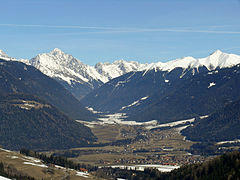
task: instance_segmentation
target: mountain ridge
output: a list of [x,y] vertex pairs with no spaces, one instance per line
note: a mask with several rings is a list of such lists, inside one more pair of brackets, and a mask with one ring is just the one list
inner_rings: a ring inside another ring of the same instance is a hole
[[29,60],[23,59],[16,60],[15,58],[11,58],[2,51],[0,53],[0,57],[7,60],[13,60],[20,61],[26,64],[31,65],[35,67],[48,76],[53,78],[57,80],[67,89],[78,99],[80,100],[89,93],[103,85],[111,80],[127,73],[132,72],[144,71],[143,76],[147,73],[152,70],[159,71],[163,71],[170,72],[177,68],[183,69],[183,74],[182,72],[181,77],[188,71],[191,71],[194,75],[198,70],[199,68],[204,67],[208,69],[208,71],[214,70],[218,68],[232,67],[233,66],[240,63],[240,56],[238,55],[225,53],[219,50],[217,50],[210,55],[204,58],[196,58],[188,56],[186,57],[180,58],[166,62],[159,62],[146,64],[142,64],[136,61],[132,61],[118,60],[112,63],[104,62],[99,62],[94,66],[90,66],[85,64],[79,60],[57,48],[56,48],[51,51],[52,52],[39,54],[33,58]]
[[87,106],[92,108],[96,111],[111,113],[127,113],[128,120],[143,121],[157,120],[162,123],[184,119],[187,119],[208,114],[218,108],[240,96],[238,84],[240,76],[239,77],[240,65],[233,66],[235,67],[218,69],[210,71],[205,67],[199,67],[198,72],[193,75],[191,69],[184,72],[184,70],[180,68],[175,69],[171,72],[150,70],[148,73],[143,72],[131,72],[112,80],[90,93],[80,101]]

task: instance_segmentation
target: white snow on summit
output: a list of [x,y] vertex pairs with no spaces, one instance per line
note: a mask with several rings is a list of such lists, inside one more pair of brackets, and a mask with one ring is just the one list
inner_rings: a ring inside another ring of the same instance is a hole
[[51,77],[65,81],[71,86],[73,82],[84,83],[88,83],[90,86],[93,79],[102,83],[105,83],[114,78],[122,75],[129,72],[133,71],[137,71],[145,65],[137,62],[132,61],[128,62],[123,60],[116,61],[112,64],[108,63],[99,63],[94,66],[90,66],[83,63],[79,60],[75,58],[71,55],[65,53],[56,47],[54,50],[49,53],[40,54],[28,61],[26,60],[20,60],[20,61],[35,67],[45,74]]
[[2,59],[8,61],[13,60],[13,61],[17,59],[10,57],[2,50],[0,50],[0,59]]
[[95,65],[95,69],[102,75],[105,76],[106,79],[103,80],[104,84],[105,83],[110,80],[117,77],[129,72],[134,71],[138,71],[143,68],[147,66],[146,64],[141,64],[137,62],[133,61],[129,61],[119,60],[112,63],[112,64],[107,62],[103,63],[100,62]]
[[181,68],[186,69],[190,68],[192,69],[196,68],[197,69],[200,67],[206,67],[210,72],[210,70],[214,70],[217,68],[225,68],[234,66],[238,64],[240,64],[240,56],[234,54],[230,54],[224,53],[219,50],[217,50],[209,56],[205,58],[201,58],[197,59],[192,57],[186,57],[170,61],[169,61],[165,63],[157,62],[159,63],[153,63],[148,66],[145,70],[145,73],[150,70],[154,69],[156,72],[156,69],[163,71],[167,71],[169,72],[176,68]]
[[[199,67],[206,67],[210,71],[212,71],[208,73],[217,73],[216,68],[222,68],[231,67],[240,64],[240,55],[230,54],[224,53],[219,50],[216,51],[209,56],[204,58],[185,57],[170,61],[165,63],[161,62],[147,64],[143,64],[133,61],[118,60],[112,63],[107,62],[103,63],[102,62],[98,63],[94,66],[90,66],[83,63],[79,60],[75,58],[71,55],[65,53],[56,47],[54,50],[49,53],[40,54],[33,58],[29,60],[23,59],[18,60],[26,64],[34,66],[45,74],[56,79],[62,80],[66,82],[71,86],[77,83],[83,84],[87,84],[93,89],[94,87],[93,82],[105,83],[112,79],[122,75],[129,72],[144,71],[143,76],[150,70],[155,70],[155,72],[159,70],[169,72],[176,68],[182,68],[184,69],[183,73],[180,78],[184,75],[185,70],[192,70],[193,75],[195,72],[195,68],[197,71]],[[10,57],[0,49],[0,58],[7,60],[17,60],[15,59]],[[165,80],[166,84],[169,80]]]
[[70,85],[74,82],[84,83],[88,83],[91,85],[91,80],[101,81],[105,78],[104,77],[98,73],[94,67],[86,65],[79,60],[70,55],[63,52],[60,49],[56,48],[54,50],[49,53],[46,53],[40,54],[30,60],[29,59],[29,64],[35,67],[41,71],[45,74],[51,77],[65,81]]

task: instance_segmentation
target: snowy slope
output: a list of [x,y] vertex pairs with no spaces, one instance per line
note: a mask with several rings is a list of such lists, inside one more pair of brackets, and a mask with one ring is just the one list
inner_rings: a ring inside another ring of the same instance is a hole
[[99,74],[103,75],[105,78],[103,82],[105,83],[110,80],[132,71],[138,71],[146,68],[147,64],[141,64],[137,62],[133,61],[129,61],[129,62],[123,60],[119,60],[112,63],[112,64],[107,62],[103,63],[102,62],[98,63],[95,65],[95,69],[97,70]]
[[72,56],[73,55],[66,54],[59,49],[55,48],[54,50],[49,53],[46,53],[40,54],[30,60],[29,61],[29,65],[30,64],[38,69],[48,76],[65,81],[70,85],[77,82],[80,83],[87,83],[91,86],[91,81],[95,80],[98,81],[102,81],[102,79],[104,79],[93,67],[86,65],[77,59]]
[[75,82],[82,83],[87,83],[91,86],[93,80],[105,83],[110,80],[114,78],[122,75],[129,72],[133,71],[137,71],[145,65],[137,62],[132,62],[134,61],[129,62],[122,60],[116,61],[112,64],[108,63],[99,63],[94,66],[90,66],[83,63],[79,60],[75,58],[71,55],[65,53],[56,47],[54,50],[49,53],[40,54],[30,60],[26,62],[26,60],[22,60],[22,62],[27,63],[31,65],[35,67],[41,71],[45,74],[51,77],[65,81],[70,85]]
[[144,68],[140,70],[145,70],[146,72],[153,69],[158,70],[171,72],[171,71],[176,68],[189,69],[187,68],[193,69],[197,69],[200,67],[206,67],[210,72],[210,70],[214,70],[218,68],[222,68],[231,67],[236,65],[240,63],[240,56],[234,54],[230,54],[224,53],[219,50],[217,50],[209,56],[204,58],[201,58],[197,59],[193,57],[185,57],[178,59],[166,62],[167,63],[161,63],[161,62],[149,64],[146,68]]

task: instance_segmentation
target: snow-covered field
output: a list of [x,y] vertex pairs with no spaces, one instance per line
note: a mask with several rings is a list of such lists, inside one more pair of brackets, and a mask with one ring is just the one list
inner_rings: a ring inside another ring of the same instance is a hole
[[146,122],[127,121],[124,119],[127,117],[125,113],[117,113],[115,114],[110,114],[106,115],[103,117],[98,119],[98,121],[86,122],[88,121],[77,120],[75,121],[82,123],[87,126],[90,127],[94,127],[96,125],[110,125],[114,124],[127,125],[136,125],[140,126],[141,125],[145,126],[150,125],[156,125],[158,121],[154,120]]
[[0,180],[11,180],[2,176],[0,176]]
[[40,167],[47,168],[48,166],[43,164],[39,164],[28,162],[24,162],[23,164],[31,165]]
[[150,130],[151,129],[155,128],[168,127],[172,127],[183,124],[183,125],[188,122],[191,123],[195,121],[195,118],[192,118],[190,119],[177,121],[169,123],[161,124],[153,126],[147,126],[146,128]]
[[161,172],[169,172],[180,167],[181,166],[176,166],[164,165],[148,164],[146,165],[130,165],[132,166],[128,165],[130,166],[122,165],[115,165],[110,167],[115,168],[126,169],[131,170],[144,171],[145,168],[155,168],[159,170]]
[[240,140],[238,138],[237,140],[227,141],[223,141],[215,143],[218,145],[230,143],[230,144],[235,143],[240,143]]

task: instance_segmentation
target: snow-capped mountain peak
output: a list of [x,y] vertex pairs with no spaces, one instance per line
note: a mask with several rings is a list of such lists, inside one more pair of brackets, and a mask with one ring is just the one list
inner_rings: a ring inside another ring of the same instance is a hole
[[0,49],[0,55],[3,56],[7,56],[7,55],[4,51]]
[[218,56],[222,54],[223,52],[220,50],[218,49],[211,54],[209,55],[212,56]]
[[137,62],[133,61],[126,61],[122,59],[120,60],[115,61],[112,63],[97,63],[95,66],[96,71],[107,78],[103,81],[104,83],[112,79],[122,75],[129,72],[134,71],[138,71],[141,69],[143,69],[144,65],[146,68],[146,64],[141,64]]
[[205,58],[202,58],[198,59],[198,62],[199,66],[204,66],[210,70],[213,70],[217,68],[224,68],[231,67],[240,63],[240,56],[234,54],[230,54],[224,53],[219,50],[217,50],[209,56]]
[[217,68],[224,68],[231,67],[235,65],[240,64],[240,56],[234,54],[230,54],[224,53],[220,50],[216,50],[216,51],[207,57],[203,58],[196,59],[196,58],[190,56],[181,58],[163,63],[160,62],[156,63],[149,64],[146,68],[141,70],[145,70],[145,73],[150,70],[154,69],[155,70],[167,71],[169,72],[176,68],[189,69],[187,68],[195,69],[193,68],[205,67],[209,70],[213,70]]
[[8,56],[4,51],[0,49],[0,57],[1,59],[9,61],[10,60],[16,60],[16,59]]
[[51,77],[65,81],[70,85],[74,82],[83,83],[87,83],[92,80],[101,80],[101,75],[97,74],[96,70],[90,66],[84,64],[79,60],[75,58],[71,55],[65,53],[56,47],[55,49],[50,52],[51,53],[46,53],[40,54],[33,58],[29,61],[31,65],[35,66],[37,68],[45,74]]
[[49,53],[54,54],[64,54],[64,52],[58,48],[55,48]]

